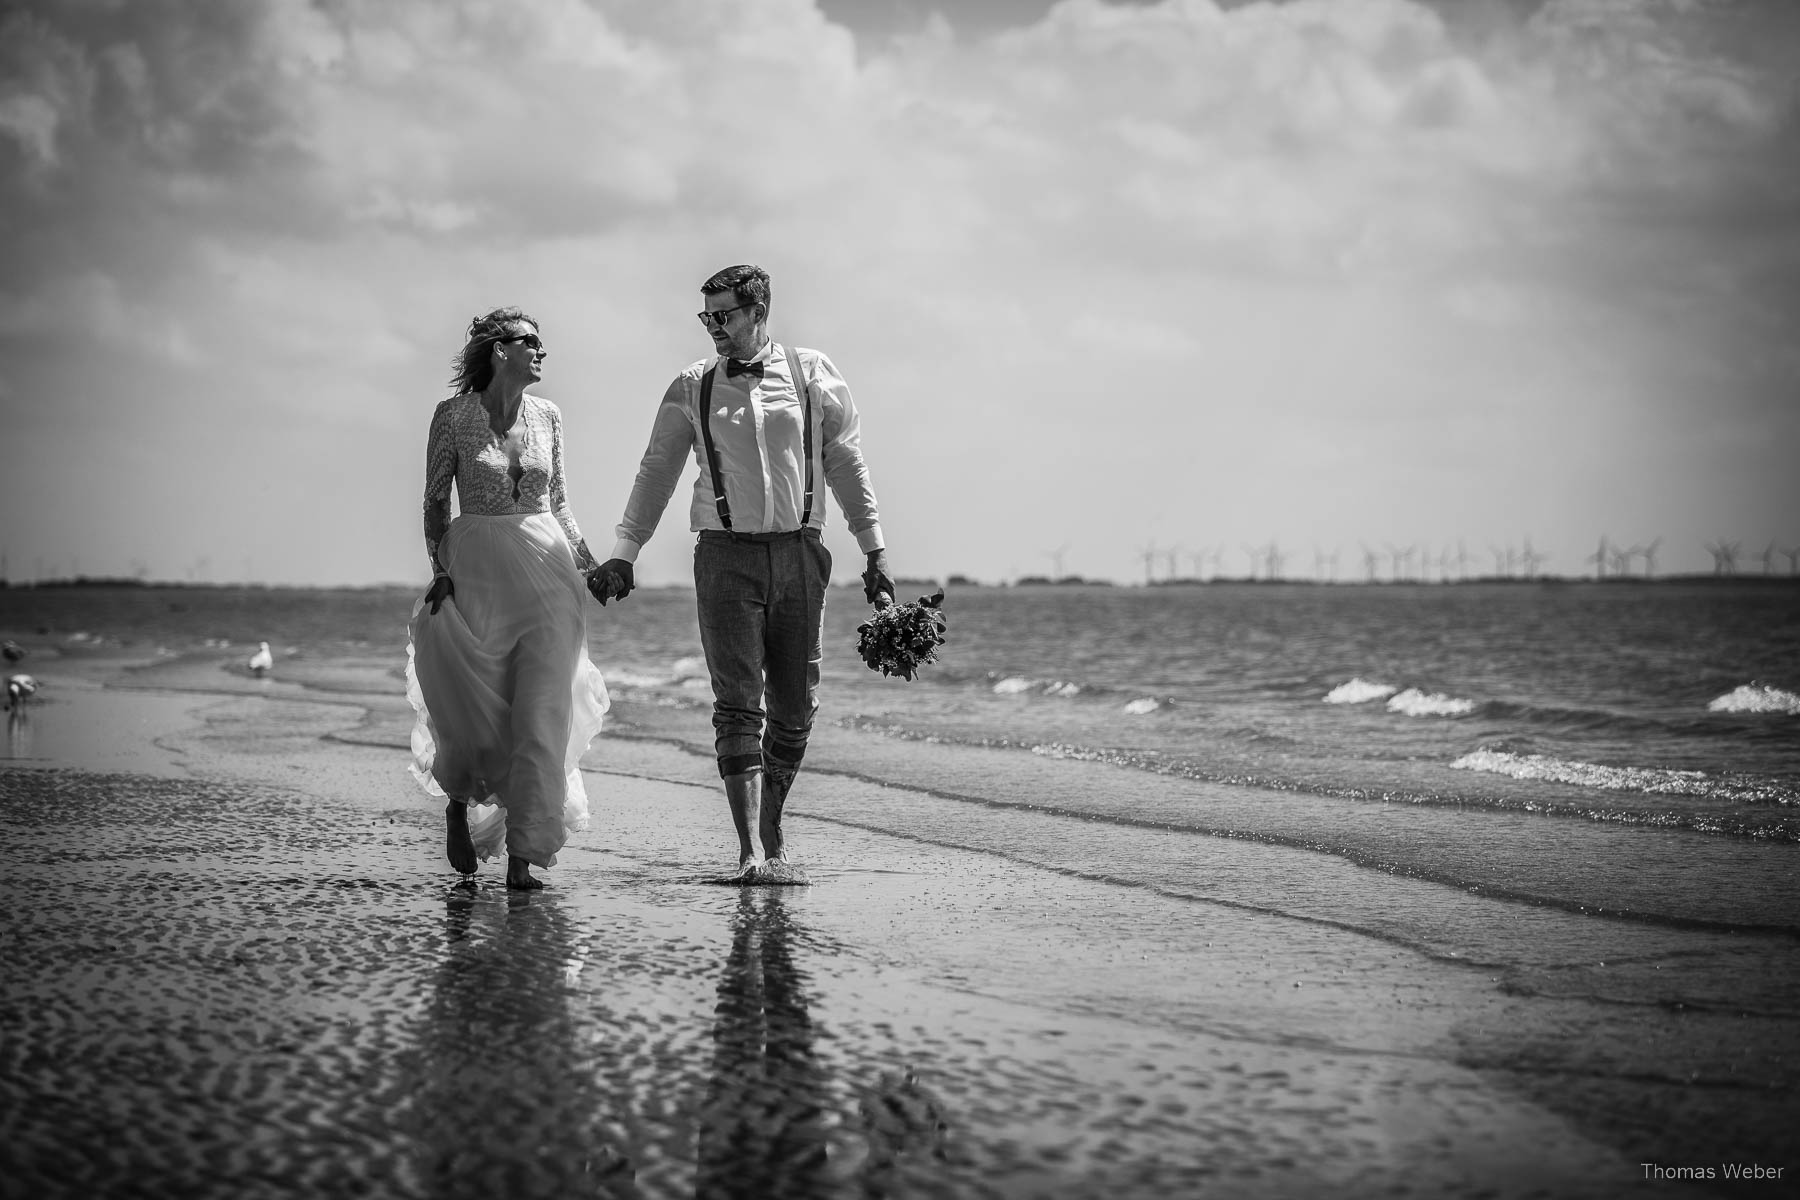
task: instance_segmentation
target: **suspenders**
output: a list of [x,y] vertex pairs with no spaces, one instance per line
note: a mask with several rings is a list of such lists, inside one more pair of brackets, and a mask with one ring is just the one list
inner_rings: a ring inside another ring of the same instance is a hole
[[[775,350],[783,350],[802,408],[803,432],[803,451],[806,463],[804,503],[800,526],[802,530],[809,526],[814,494],[813,434],[810,391],[807,385],[798,349],[789,345],[785,350],[777,344],[771,348],[771,358]],[[710,427],[713,380],[718,367],[716,363],[703,374],[700,384],[699,420],[711,478],[717,512],[723,528],[729,532],[733,528],[718,457]]]

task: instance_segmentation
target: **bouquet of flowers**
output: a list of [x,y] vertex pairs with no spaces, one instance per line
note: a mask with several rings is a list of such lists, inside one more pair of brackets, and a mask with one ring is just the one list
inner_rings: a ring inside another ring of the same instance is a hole
[[912,680],[920,666],[937,661],[936,648],[944,643],[947,621],[941,609],[944,593],[941,588],[934,594],[906,604],[892,604],[876,612],[859,627],[859,653],[870,669]]

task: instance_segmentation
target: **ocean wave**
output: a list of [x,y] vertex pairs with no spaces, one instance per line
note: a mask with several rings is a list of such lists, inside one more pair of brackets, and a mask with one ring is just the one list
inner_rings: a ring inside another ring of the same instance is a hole
[[1366,681],[1359,677],[1353,679],[1334,688],[1324,697],[1324,702],[1330,704],[1359,704],[1372,700],[1385,698],[1393,695],[1398,689],[1391,685]]
[[[916,730],[888,720],[855,714],[838,719],[839,726],[905,741],[1024,752],[1044,758],[1098,763],[1199,782],[1382,803],[1489,809],[1617,824],[1686,829],[1701,833],[1800,844],[1800,819],[1792,811],[1800,805],[1800,790],[1771,780],[1714,778],[1707,798],[1778,808],[1779,812],[1711,809],[1622,807],[1611,801],[1566,800],[1526,794],[1473,795],[1466,792],[1379,786],[1286,776],[1242,765],[1207,764],[1190,758],[1090,745]],[[1452,765],[1464,770],[1481,771],[1506,760],[1552,762],[1539,756],[1489,750],[1472,753]],[[1159,817],[1157,826],[1213,832],[1203,821],[1169,826]],[[1088,812],[1090,818],[1107,819]]]
[[1164,706],[1165,702],[1156,698],[1148,697],[1142,697],[1133,700],[1124,705],[1123,712],[1132,715],[1144,715],[1156,711]]
[[1631,791],[1651,794],[1693,796],[1752,803],[1794,804],[1795,798],[1788,789],[1759,781],[1724,778],[1701,771],[1643,767],[1617,767],[1539,755],[1480,749],[1452,761],[1452,769],[1502,774],[1516,779],[1550,782],[1615,791]]
[[1774,713],[1800,716],[1800,695],[1768,685],[1748,684],[1739,687],[1710,701],[1707,707],[1709,712],[1748,713]]
[[1034,692],[1048,696],[1071,697],[1081,694],[1085,690],[1083,686],[1075,682],[1059,680],[1039,680],[1021,676],[1009,676],[996,681],[990,688],[995,695],[1014,695]]
[[1461,716],[1472,712],[1476,706],[1474,700],[1452,697],[1442,693],[1425,693],[1416,688],[1408,688],[1389,698],[1386,706],[1389,711],[1416,717],[1433,716]]

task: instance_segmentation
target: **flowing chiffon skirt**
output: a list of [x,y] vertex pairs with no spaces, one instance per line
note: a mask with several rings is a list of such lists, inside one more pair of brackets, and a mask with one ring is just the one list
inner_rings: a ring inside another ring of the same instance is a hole
[[564,532],[551,513],[492,516],[464,514],[454,520],[439,547],[440,558],[453,580],[454,593],[433,615],[422,600],[415,604],[409,626],[407,689],[417,715],[412,737],[413,773],[429,794],[468,803],[470,829],[478,855],[485,860],[501,850],[548,869],[570,834],[588,827],[588,802],[578,765],[580,757],[599,730],[610,701],[602,678],[586,651],[585,587]]

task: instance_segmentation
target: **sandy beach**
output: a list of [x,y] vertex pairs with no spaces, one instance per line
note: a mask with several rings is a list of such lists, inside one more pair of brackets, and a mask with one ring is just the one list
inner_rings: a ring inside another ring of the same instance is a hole
[[[1538,1013],[1466,965],[1439,962],[1333,923],[1117,886],[1080,869],[1083,839],[1106,831],[1045,815],[1027,853],[1009,858],[864,818],[894,808],[895,788],[851,771],[825,734],[809,799],[788,821],[812,887],[716,887],[733,847],[710,758],[672,740],[603,733],[584,761],[595,816],[534,894],[508,894],[493,861],[469,885],[443,861],[441,815],[407,774],[408,711],[390,676],[372,668],[364,690],[308,688],[303,663],[263,681],[221,669],[226,655],[150,665],[100,653],[57,661],[55,686],[12,722],[0,782],[6,975],[0,990],[0,1105],[5,1195],[280,1196],[1572,1196],[1777,1194],[1786,1183],[1647,1179],[1646,1146],[1662,1165],[1719,1165],[1719,1101],[1654,1085],[1628,1096],[1616,1070],[1594,1071],[1590,1094],[1550,1098],[1529,1056],[1495,1060],[1482,1043],[1524,1045]],[[1298,850],[1218,838],[1211,865],[1248,879],[1296,869]],[[1777,1145],[1787,1099],[1743,1118],[1750,1146]]]

